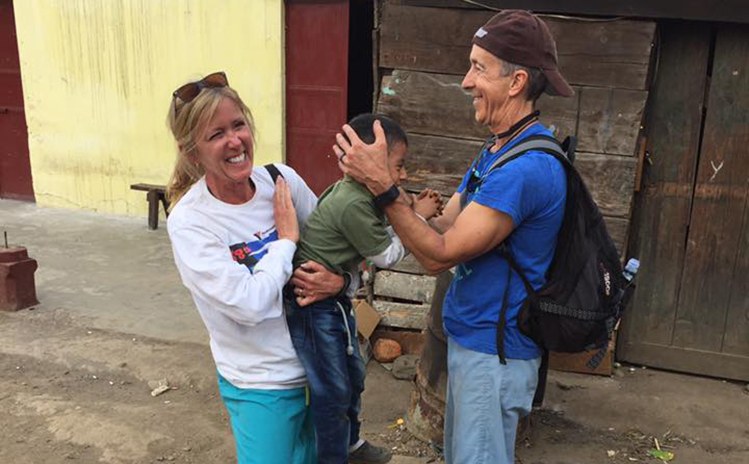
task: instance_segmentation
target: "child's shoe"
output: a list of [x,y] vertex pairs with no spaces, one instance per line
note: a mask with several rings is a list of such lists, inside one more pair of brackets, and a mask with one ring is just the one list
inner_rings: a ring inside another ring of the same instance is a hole
[[386,448],[373,445],[366,440],[361,446],[354,451],[350,453],[348,458],[349,464],[385,464],[391,460],[391,453]]

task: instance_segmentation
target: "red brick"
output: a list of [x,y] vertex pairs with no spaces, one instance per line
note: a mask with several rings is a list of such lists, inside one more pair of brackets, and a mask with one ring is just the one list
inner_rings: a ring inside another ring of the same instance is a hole
[[385,338],[380,338],[375,343],[373,349],[373,356],[378,362],[387,363],[392,362],[402,354],[402,349],[399,343],[394,340]]

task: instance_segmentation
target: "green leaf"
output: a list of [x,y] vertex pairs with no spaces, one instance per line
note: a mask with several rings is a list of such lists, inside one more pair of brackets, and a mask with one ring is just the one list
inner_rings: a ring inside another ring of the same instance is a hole
[[661,460],[665,462],[670,461],[674,459],[674,455],[672,452],[668,451],[661,450],[655,449],[651,449],[648,453],[650,456]]

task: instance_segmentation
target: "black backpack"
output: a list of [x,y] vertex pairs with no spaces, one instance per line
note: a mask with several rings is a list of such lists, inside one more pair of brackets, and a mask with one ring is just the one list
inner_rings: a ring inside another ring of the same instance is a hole
[[[605,225],[602,215],[579,174],[573,165],[576,139],[569,136],[562,145],[553,137],[537,135],[529,137],[501,156],[486,172],[483,177],[493,170],[498,169],[529,151],[540,151],[556,157],[566,169],[567,193],[564,217],[558,236],[556,250],[546,276],[546,283],[538,290],[534,289],[504,243],[497,250],[523,282],[528,296],[518,314],[518,326],[521,332],[533,340],[544,350],[560,352],[578,352],[599,348],[587,365],[593,369],[601,362],[614,330],[631,295],[634,285],[624,278],[618,253]],[[505,365],[504,346],[504,333],[508,304],[506,291],[500,312],[497,330],[497,344],[500,361]],[[507,289],[511,273],[508,273]],[[461,201],[465,205],[465,195]]]

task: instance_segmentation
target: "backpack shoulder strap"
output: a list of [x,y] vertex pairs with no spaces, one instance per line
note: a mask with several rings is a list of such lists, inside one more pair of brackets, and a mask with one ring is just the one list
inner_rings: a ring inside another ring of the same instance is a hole
[[[529,137],[510,149],[494,162],[486,172],[485,176],[495,169],[499,168],[527,152],[532,151],[541,151],[555,157],[564,165],[571,166],[571,161],[567,156],[566,148],[571,147],[574,151],[574,137],[566,139],[563,146],[553,137],[542,135],[536,135]],[[514,258],[505,241],[497,247],[496,251],[509,265],[507,282],[503,299],[498,318],[496,340],[499,359],[501,364],[506,364],[504,348],[504,333],[507,322],[507,312],[509,308],[508,298],[510,279],[512,272],[516,273],[520,278],[525,288],[528,299],[533,300],[537,299],[537,293],[523,271]]]
[[[542,135],[535,135],[529,137],[514,147],[509,150],[493,163],[487,171],[487,174],[493,170],[499,168],[527,152],[532,151],[541,151],[553,156],[561,162],[566,168],[572,166],[572,160],[568,156],[574,157],[574,151],[576,144],[576,138],[571,136],[566,138],[562,145],[553,137]],[[535,293],[524,273],[513,257],[505,243],[502,243],[497,249],[500,255],[507,260],[511,268],[520,276],[529,295]],[[571,155],[568,155],[568,150],[570,150]]]
[[536,299],[537,294],[522,270],[513,257],[504,241],[498,246],[496,250],[499,255],[507,261],[509,266],[505,288],[497,325],[496,341],[498,354],[501,364],[506,364],[504,345],[504,334],[507,321],[507,313],[509,306],[508,298],[511,279],[511,275],[513,271],[520,277],[526,291],[528,299]]
[[[571,162],[567,158],[567,154],[558,141],[553,137],[542,135],[535,135],[529,137],[510,149],[496,160],[487,171],[487,174],[492,171],[501,167],[523,154],[530,151],[541,151],[551,155],[563,162]],[[566,139],[565,144],[570,145]]]
[[[574,152],[577,142],[574,136],[567,137],[561,145],[554,137],[543,135],[534,135],[529,137],[510,149],[496,160],[482,176],[482,181],[492,171],[499,168],[527,152],[532,151],[542,151],[558,159],[566,168],[571,167],[574,160]],[[461,193],[460,200],[461,210],[467,205],[467,195],[465,190]],[[488,144],[493,143],[493,138],[488,138],[482,150],[486,149]],[[477,160],[475,158],[470,169],[473,170]]]
[[263,166],[268,172],[270,175],[274,184],[275,184],[278,178],[279,177],[283,178],[284,177],[282,173],[280,171],[275,164],[271,163]]

